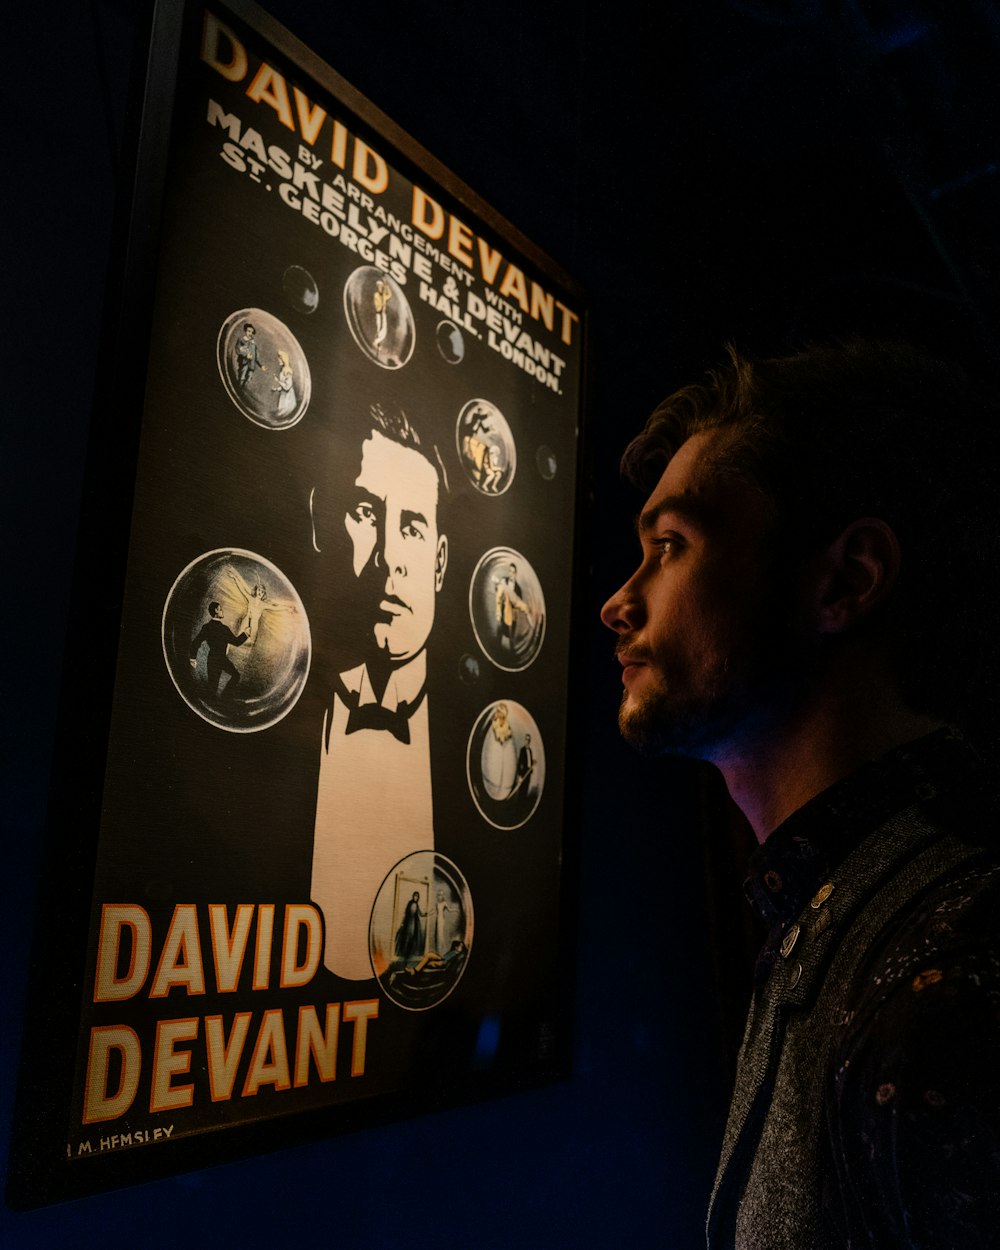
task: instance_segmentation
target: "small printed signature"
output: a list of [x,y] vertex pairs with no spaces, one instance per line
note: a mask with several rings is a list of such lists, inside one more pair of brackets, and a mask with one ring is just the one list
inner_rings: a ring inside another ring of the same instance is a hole
[[86,1138],[67,1143],[66,1148],[67,1158],[75,1158],[95,1155],[144,1145],[171,1138],[174,1128],[173,1124],[153,1129],[141,1129],[93,1138]]

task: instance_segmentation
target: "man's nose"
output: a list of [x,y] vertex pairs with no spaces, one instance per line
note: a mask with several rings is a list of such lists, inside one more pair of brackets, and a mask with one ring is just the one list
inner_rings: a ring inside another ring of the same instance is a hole
[[394,576],[406,576],[404,541],[403,536],[387,527],[386,533],[382,545],[382,561],[387,575]]
[[641,621],[642,610],[640,598],[636,595],[635,578],[628,581],[613,595],[609,598],[602,608],[600,615],[602,621],[608,628],[621,635],[635,629]]

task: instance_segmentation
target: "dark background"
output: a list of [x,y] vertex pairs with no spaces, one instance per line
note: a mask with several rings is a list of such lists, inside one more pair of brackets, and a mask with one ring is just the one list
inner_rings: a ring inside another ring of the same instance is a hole
[[[569,1082],[31,1213],[0,1212],[0,1242],[17,1247],[122,1244],[283,1244],[313,1235],[329,1246],[696,1246],[727,1099],[726,1079],[747,944],[736,869],[728,869],[731,835],[715,788],[681,765],[648,766],[628,755],[613,729],[618,677],[595,613],[634,559],[629,499],[616,482],[618,451],[659,398],[715,362],[726,340],[764,354],[848,330],[903,331],[989,375],[997,362],[997,66],[1000,18],[989,0],[920,4],[910,0],[677,0],[669,5],[532,3],[335,6],[311,0],[271,0],[272,13],[585,285],[593,307],[591,432],[594,464],[587,619],[581,621],[582,749],[570,766],[583,818],[568,834],[580,851],[575,1070]],[[69,594],[117,178],[136,6],[124,0],[21,4],[5,18],[4,389],[5,683],[3,912],[7,937],[0,1118],[11,1119],[63,649],[82,607]]]

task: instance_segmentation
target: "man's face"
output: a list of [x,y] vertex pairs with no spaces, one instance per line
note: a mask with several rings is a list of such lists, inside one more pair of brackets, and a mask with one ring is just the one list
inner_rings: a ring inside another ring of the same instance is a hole
[[424,648],[434,622],[436,596],[442,585],[447,559],[447,539],[437,531],[438,478],[435,469],[420,452],[373,432],[363,445],[361,467],[345,517],[345,526],[353,548],[353,570],[371,604],[372,635],[377,648],[396,664],[410,660]]
[[627,741],[650,753],[670,752],[723,763],[742,741],[786,705],[803,657],[792,628],[795,578],[766,555],[772,528],[767,501],[749,485],[716,476],[710,462],[724,435],[714,431],[692,436],[671,460],[645,506],[638,525],[643,557],[634,575],[602,608],[602,620],[619,635],[616,651],[623,667],[623,694],[618,723]]

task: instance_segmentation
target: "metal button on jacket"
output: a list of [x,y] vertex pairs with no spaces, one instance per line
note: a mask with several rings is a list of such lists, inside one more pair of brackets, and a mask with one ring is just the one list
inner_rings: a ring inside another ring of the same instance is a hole
[[797,943],[801,930],[800,924],[795,923],[783,938],[780,948],[780,953],[783,958],[788,958]]

